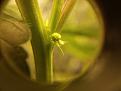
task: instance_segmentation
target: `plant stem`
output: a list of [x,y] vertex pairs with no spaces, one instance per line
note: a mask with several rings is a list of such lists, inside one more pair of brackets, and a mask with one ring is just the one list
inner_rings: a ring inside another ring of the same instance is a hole
[[30,26],[30,28],[32,32],[32,39],[31,41],[34,54],[35,59],[36,75],[36,79],[41,82],[47,83],[51,83],[52,82],[53,70],[52,66],[50,65],[52,65],[51,54],[51,48],[47,49],[49,48],[47,47],[49,43],[48,44],[47,37],[47,32],[45,27],[43,23],[43,21],[40,10],[37,0],[16,0],[16,2],[18,6],[22,16],[23,16],[24,20],[28,21],[27,22]]
[[74,6],[77,0],[66,0],[64,5],[61,11],[62,13],[58,21],[58,23],[56,29],[58,31],[60,31],[63,25],[68,17]]
[[59,19],[60,15],[61,15],[61,11],[63,0],[53,0],[53,5],[50,18],[49,22],[50,26],[49,26],[51,31],[54,32]]
[[49,49],[48,54],[47,67],[48,70],[46,71],[48,76],[47,81],[48,79],[48,83],[53,83],[53,47],[50,43],[48,46],[48,51]]

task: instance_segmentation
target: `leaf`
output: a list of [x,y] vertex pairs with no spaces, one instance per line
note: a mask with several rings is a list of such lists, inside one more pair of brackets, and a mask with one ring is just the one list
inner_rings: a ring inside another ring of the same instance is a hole
[[0,12],[1,12],[8,2],[10,0],[0,0]]
[[[0,39],[1,43],[0,44],[1,48],[0,49],[2,50],[2,54],[4,58],[7,62],[12,62],[9,64],[15,64],[19,70],[23,70],[21,71],[23,72],[27,75],[29,75],[29,69],[26,63],[27,54],[25,50],[21,47],[19,47],[21,43],[22,44],[29,40],[31,35],[29,28],[25,27],[27,26],[21,22],[20,22],[15,19],[9,19],[12,17],[8,17],[10,18],[3,16],[5,17],[1,16],[0,17]],[[26,57],[23,56],[25,55]],[[12,63],[13,62],[15,63]]]
[[1,39],[12,45],[14,45],[14,46],[22,44],[31,39],[31,34],[30,30],[28,26],[22,22],[15,20],[17,19],[12,18],[7,15],[7,17],[1,14],[0,17],[0,39]]
[[97,40],[93,38],[83,36],[79,36],[75,34],[76,35],[70,36],[65,34],[64,36],[64,40],[67,40],[68,42],[64,47],[64,52],[66,52],[73,56],[77,58],[81,61],[87,61],[92,59],[93,57],[97,52],[96,52],[98,48],[98,40]]
[[17,6],[15,5],[7,5],[4,9],[3,11],[2,11],[5,16],[10,16],[8,17],[14,18],[20,21],[24,21],[23,20]]
[[[26,42],[26,40],[27,42],[29,38],[28,38],[29,36],[26,30],[25,31],[21,31],[21,28],[19,31],[18,27],[21,25],[18,26],[13,24],[13,25],[11,24],[16,22],[14,21],[12,21],[12,23],[6,20],[2,19],[0,19],[0,62],[2,58],[3,60],[4,58],[4,62],[5,60],[9,65],[9,66],[13,67],[15,71],[21,74],[24,73],[24,75],[30,76],[30,72],[28,66],[26,62],[26,60],[28,56],[27,52],[21,47],[20,48],[20,44],[22,44]],[[27,37],[24,37],[25,36]]]

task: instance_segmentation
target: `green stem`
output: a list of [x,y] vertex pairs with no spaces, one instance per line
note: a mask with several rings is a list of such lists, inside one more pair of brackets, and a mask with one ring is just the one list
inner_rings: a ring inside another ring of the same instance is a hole
[[51,14],[49,22],[50,26],[49,26],[52,32],[54,32],[57,24],[60,16],[61,14],[61,10],[63,3],[62,5],[63,1],[64,0],[53,0],[53,5]]
[[48,51],[49,49],[48,54],[47,66],[48,68],[47,69],[49,70],[46,71],[48,75],[48,78],[47,79],[49,83],[53,83],[53,47],[50,43],[50,45],[48,45]]
[[61,11],[62,13],[58,21],[58,23],[56,29],[58,31],[60,31],[61,30],[63,25],[64,25],[65,22],[72,10],[77,0],[66,0],[64,5]]
[[49,48],[49,50],[48,50],[47,35],[46,31],[47,32],[43,23],[43,21],[40,10],[37,0],[16,0],[16,2],[18,6],[22,16],[23,16],[24,20],[28,23],[32,32],[32,39],[31,41],[34,54],[35,59],[36,75],[36,79],[41,82],[47,83],[51,83],[52,82],[52,78],[53,74],[52,76],[53,71],[51,66],[52,64],[51,60],[49,56],[51,55],[51,48]]

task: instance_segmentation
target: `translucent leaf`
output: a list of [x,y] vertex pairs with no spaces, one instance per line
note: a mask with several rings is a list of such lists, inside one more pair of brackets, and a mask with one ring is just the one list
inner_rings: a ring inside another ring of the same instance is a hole
[[27,41],[31,38],[31,35],[29,27],[24,23],[16,20],[16,19],[10,17],[10,16],[3,14],[1,14],[0,17],[0,39],[1,39],[9,43],[10,44],[15,45],[19,45],[26,42]]

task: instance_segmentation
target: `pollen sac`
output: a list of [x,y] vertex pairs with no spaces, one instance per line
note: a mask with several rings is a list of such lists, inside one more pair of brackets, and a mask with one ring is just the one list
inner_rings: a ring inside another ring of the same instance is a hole
[[51,38],[53,42],[57,42],[61,39],[61,35],[58,33],[53,33],[51,36]]
[[65,43],[65,42],[61,40],[57,41],[59,42],[59,45],[64,45]]

